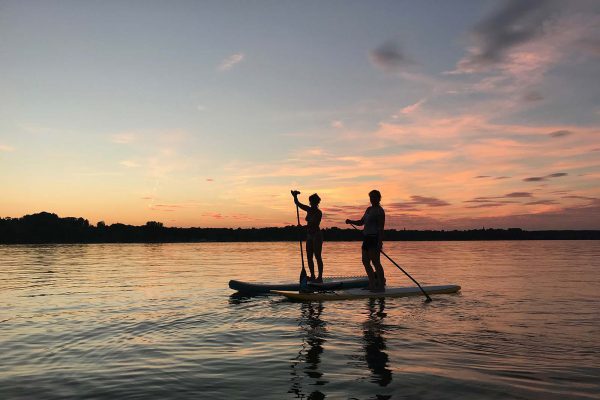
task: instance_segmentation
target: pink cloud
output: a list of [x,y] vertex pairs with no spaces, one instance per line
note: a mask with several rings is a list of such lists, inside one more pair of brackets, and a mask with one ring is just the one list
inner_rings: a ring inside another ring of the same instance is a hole
[[408,106],[405,107],[400,110],[400,113],[405,115],[414,113],[414,112],[418,111],[421,107],[426,101],[426,99],[422,99],[417,102]]
[[224,216],[220,213],[212,212],[208,212],[210,213],[203,213],[202,216],[211,218],[216,219],[220,219],[218,220],[224,219]]

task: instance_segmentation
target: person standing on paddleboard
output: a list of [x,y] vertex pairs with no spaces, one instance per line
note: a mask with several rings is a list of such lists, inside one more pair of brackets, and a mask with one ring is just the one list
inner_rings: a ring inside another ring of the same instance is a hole
[[372,291],[385,291],[385,277],[383,268],[380,259],[380,251],[382,250],[385,219],[385,213],[380,204],[381,200],[381,193],[377,190],[372,190],[369,194],[371,205],[365,212],[363,216],[360,220],[353,220],[347,219],[345,224],[363,225],[362,261],[369,279],[369,289]]
[[[306,224],[307,231],[306,248],[307,258],[310,274],[309,280],[318,283],[322,283],[323,265],[322,257],[323,235],[320,229],[320,224],[322,217],[322,211],[318,208],[321,200],[317,193],[310,195],[309,200],[310,206],[300,203],[297,197],[300,192],[292,190],[291,193],[294,198],[295,204],[301,209],[307,212],[306,218],[307,226]],[[313,257],[316,259],[318,267],[318,276],[315,278],[315,273]]]

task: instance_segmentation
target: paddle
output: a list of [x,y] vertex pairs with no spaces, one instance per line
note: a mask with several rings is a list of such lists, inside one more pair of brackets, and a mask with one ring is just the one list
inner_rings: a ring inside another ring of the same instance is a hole
[[[390,261],[405,274],[415,283],[426,297],[427,298],[426,302],[431,302],[432,300],[430,297],[416,280],[392,259],[381,249],[380,248],[380,252]],[[350,224],[354,229],[359,230],[354,224]]]
[[[300,247],[300,251],[302,263],[302,269],[300,275],[299,281],[300,285],[300,291],[302,291],[306,290],[307,286],[308,279],[307,278],[307,274],[305,268],[303,253],[303,249],[301,236],[300,235],[299,243]],[[297,218],[298,226],[301,226],[300,222],[299,213],[299,208],[297,204],[296,203]],[[292,190],[292,194],[296,193],[296,195],[300,194],[300,192],[296,190],[297,191]]]

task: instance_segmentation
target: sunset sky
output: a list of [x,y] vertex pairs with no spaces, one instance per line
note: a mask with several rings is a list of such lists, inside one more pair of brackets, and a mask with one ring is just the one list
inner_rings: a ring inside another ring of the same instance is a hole
[[458,229],[488,227],[536,229],[600,229],[600,2],[596,1],[26,1],[0,1],[0,217],[16,217],[42,211],[112,223],[142,224],[152,219],[168,226],[262,227],[294,224],[296,215],[289,189],[302,190],[301,202],[316,191],[323,198],[324,226],[342,226],[345,218],[359,218],[368,204],[368,191],[381,190],[388,228],[425,229]]

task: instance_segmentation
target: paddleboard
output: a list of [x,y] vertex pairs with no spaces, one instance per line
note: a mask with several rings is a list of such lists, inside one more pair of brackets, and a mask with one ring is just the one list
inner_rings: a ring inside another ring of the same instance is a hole
[[[328,292],[302,293],[295,291],[272,290],[271,292],[285,297],[292,300],[303,301],[322,301],[345,300],[371,298],[396,297],[424,296],[420,289],[416,287],[402,287],[388,288],[383,292],[373,292],[363,289],[352,289],[340,291]],[[429,295],[440,294],[448,294],[457,292],[462,288],[458,285],[439,285],[437,286],[423,286],[423,288]]]
[[[300,287],[299,282],[277,283],[268,283],[246,282],[235,280],[229,280],[229,287],[232,289],[242,293],[255,294],[269,294],[272,290],[287,291],[299,291]],[[332,277],[324,278],[323,283],[308,283],[308,290],[315,291],[360,288],[368,286],[368,278],[366,277]]]

